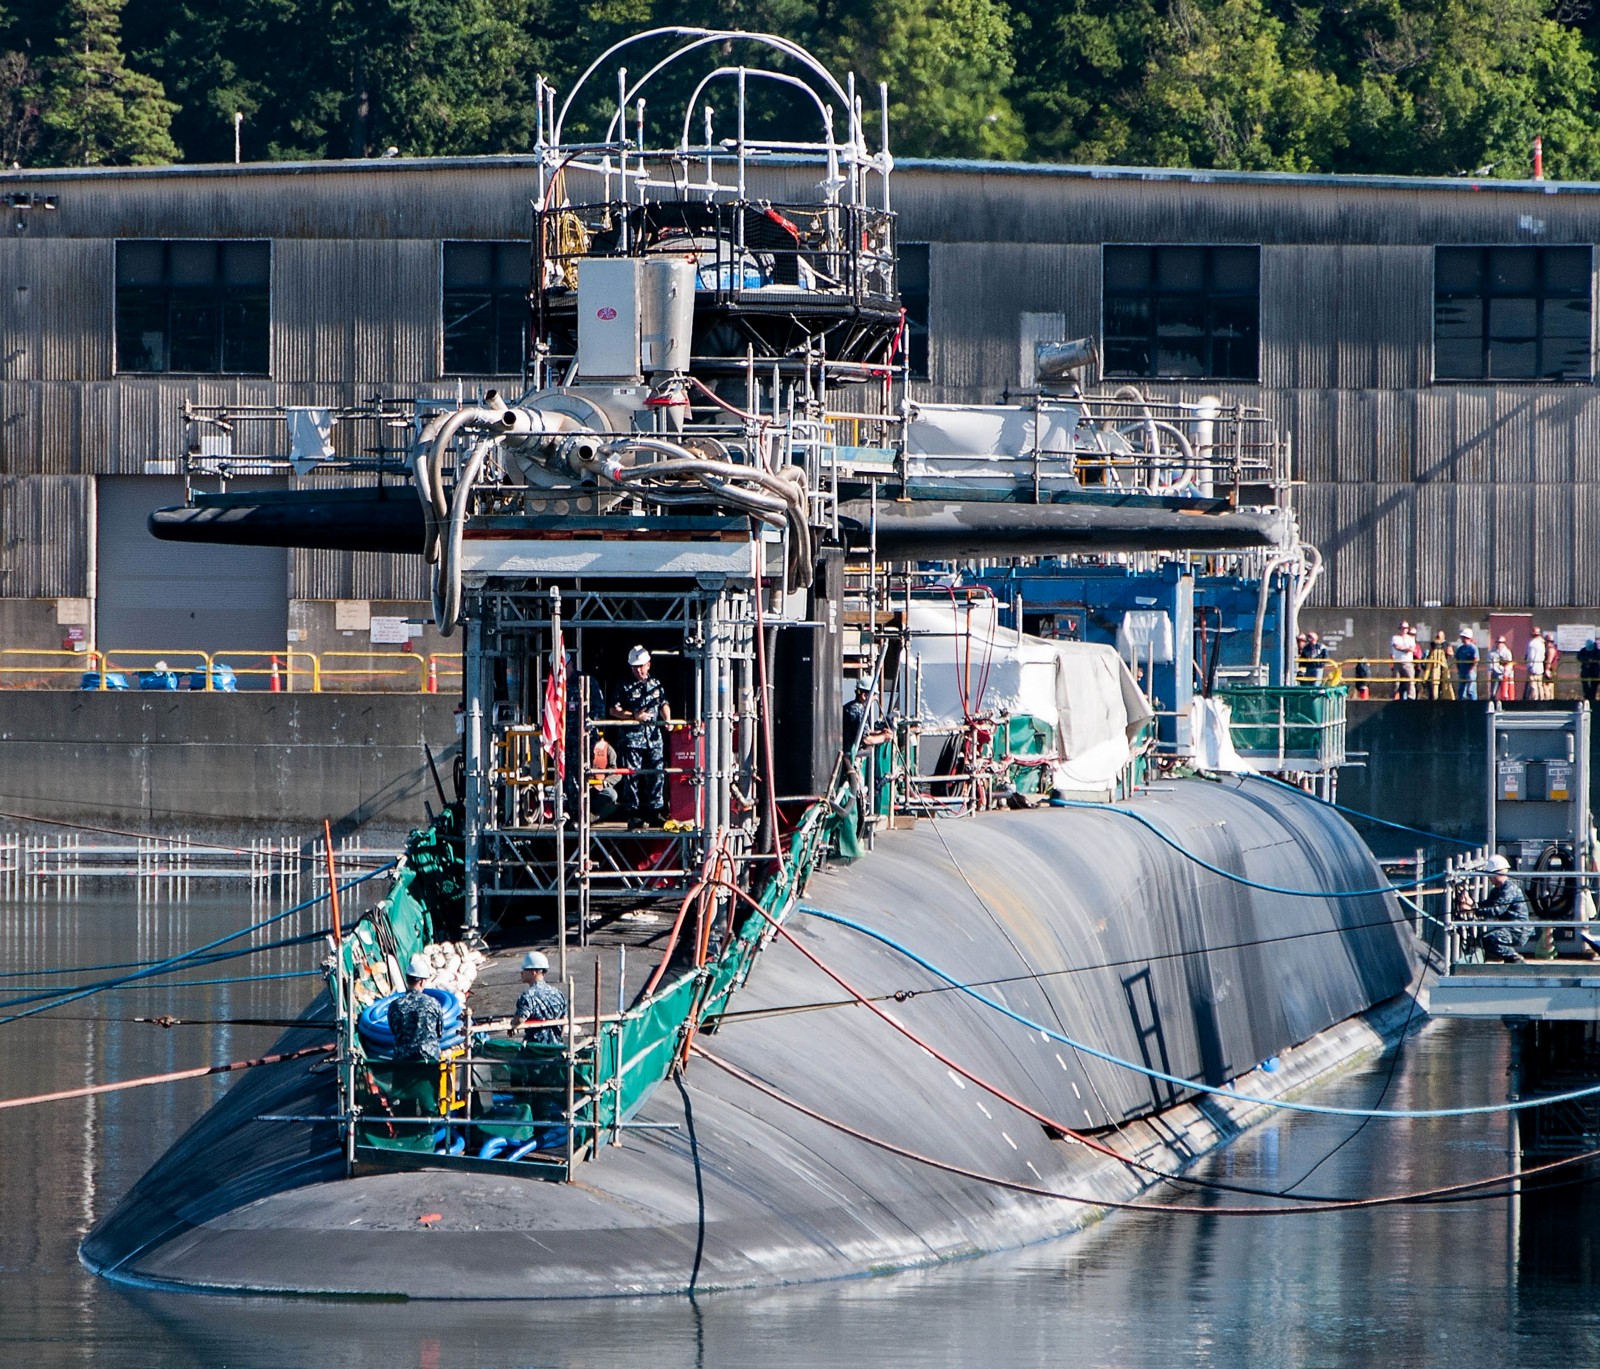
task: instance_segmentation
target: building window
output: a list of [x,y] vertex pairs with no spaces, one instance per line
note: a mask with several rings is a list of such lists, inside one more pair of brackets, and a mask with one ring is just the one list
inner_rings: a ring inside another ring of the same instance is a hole
[[929,380],[930,262],[930,245],[925,243],[899,244],[898,259],[900,298],[905,314],[904,348],[910,379]]
[[270,243],[262,241],[180,241],[120,241],[116,243],[115,324],[117,368],[120,372],[268,374],[270,350]]
[[1259,377],[1259,248],[1254,246],[1107,246],[1103,248],[1104,369],[1107,376],[1150,377],[1201,377],[1253,381]]
[[528,302],[530,250],[528,242],[447,242],[443,244],[443,369],[446,374],[479,375],[521,375],[524,371],[530,320]]
[[1591,249],[1587,247],[1490,246],[1435,248],[1434,378],[1441,380],[1588,380],[1591,376]]

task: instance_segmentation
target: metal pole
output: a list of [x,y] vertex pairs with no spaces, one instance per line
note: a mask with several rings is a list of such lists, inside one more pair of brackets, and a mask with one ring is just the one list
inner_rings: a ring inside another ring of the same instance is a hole
[[[558,974],[566,977],[568,939],[567,916],[565,818],[566,709],[564,697],[560,700],[562,715],[557,724],[556,754],[553,758],[556,775],[554,812],[559,941],[558,952]],[[561,640],[561,598],[559,586],[550,589],[551,611],[550,648],[550,671],[564,673],[564,652]],[[584,939],[584,930],[580,927],[580,940]]]
[[575,1052],[575,1020],[573,1004],[575,989],[574,981],[569,976],[565,981],[567,994],[566,1035],[566,1058],[567,1064],[565,1117],[567,1122],[565,1144],[565,1154],[568,1180],[570,1183],[574,1154],[573,1129],[575,1101],[574,1075],[576,1063]]

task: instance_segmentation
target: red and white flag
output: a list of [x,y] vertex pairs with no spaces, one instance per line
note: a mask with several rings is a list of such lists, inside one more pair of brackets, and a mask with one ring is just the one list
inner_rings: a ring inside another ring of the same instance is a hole
[[559,782],[565,782],[565,740],[567,701],[567,678],[566,659],[562,637],[558,634],[546,683],[541,728],[541,744],[544,751],[551,759]]

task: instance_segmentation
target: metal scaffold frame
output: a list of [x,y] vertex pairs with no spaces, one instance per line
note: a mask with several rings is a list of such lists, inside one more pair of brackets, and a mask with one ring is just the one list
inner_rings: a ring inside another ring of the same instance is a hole
[[[468,927],[477,928],[486,918],[485,900],[542,900],[554,909],[564,947],[570,936],[583,945],[602,908],[679,899],[698,877],[713,848],[740,860],[751,851],[760,824],[754,586],[719,577],[706,577],[642,590],[632,583],[491,579],[468,595],[464,667],[464,784]],[[690,744],[674,747],[665,770],[681,804],[685,790],[692,798],[692,812],[673,820],[673,830],[631,830],[622,824],[594,820],[589,799],[592,787],[625,774],[621,766],[595,766],[594,739],[621,725],[604,714],[606,693],[596,705],[596,669],[644,637],[656,643],[655,655],[678,660],[681,697],[672,699],[674,726],[686,730]],[[542,716],[557,641],[568,656],[566,726],[579,732],[559,743],[575,773],[560,780]]]

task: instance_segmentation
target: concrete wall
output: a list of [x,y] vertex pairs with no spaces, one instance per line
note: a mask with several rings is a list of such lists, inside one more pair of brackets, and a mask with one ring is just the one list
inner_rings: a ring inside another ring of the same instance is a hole
[[[1489,775],[1485,702],[1350,702],[1347,750],[1364,764],[1344,769],[1339,776],[1338,802],[1363,812],[1461,840],[1483,841],[1486,831]],[[1378,855],[1410,855],[1424,839],[1358,822]],[[1591,812],[1600,800],[1600,738],[1592,728],[1589,765]],[[1536,711],[1549,705],[1513,703],[1503,706],[1509,711]]]
[[439,806],[422,747],[430,745],[448,791],[455,752],[454,699],[448,696],[231,695],[178,692],[38,693],[6,691],[0,702],[0,825],[22,827],[19,818],[49,819],[167,833],[308,834],[330,817],[337,835],[363,830],[372,836],[400,834],[425,820],[424,802]]

